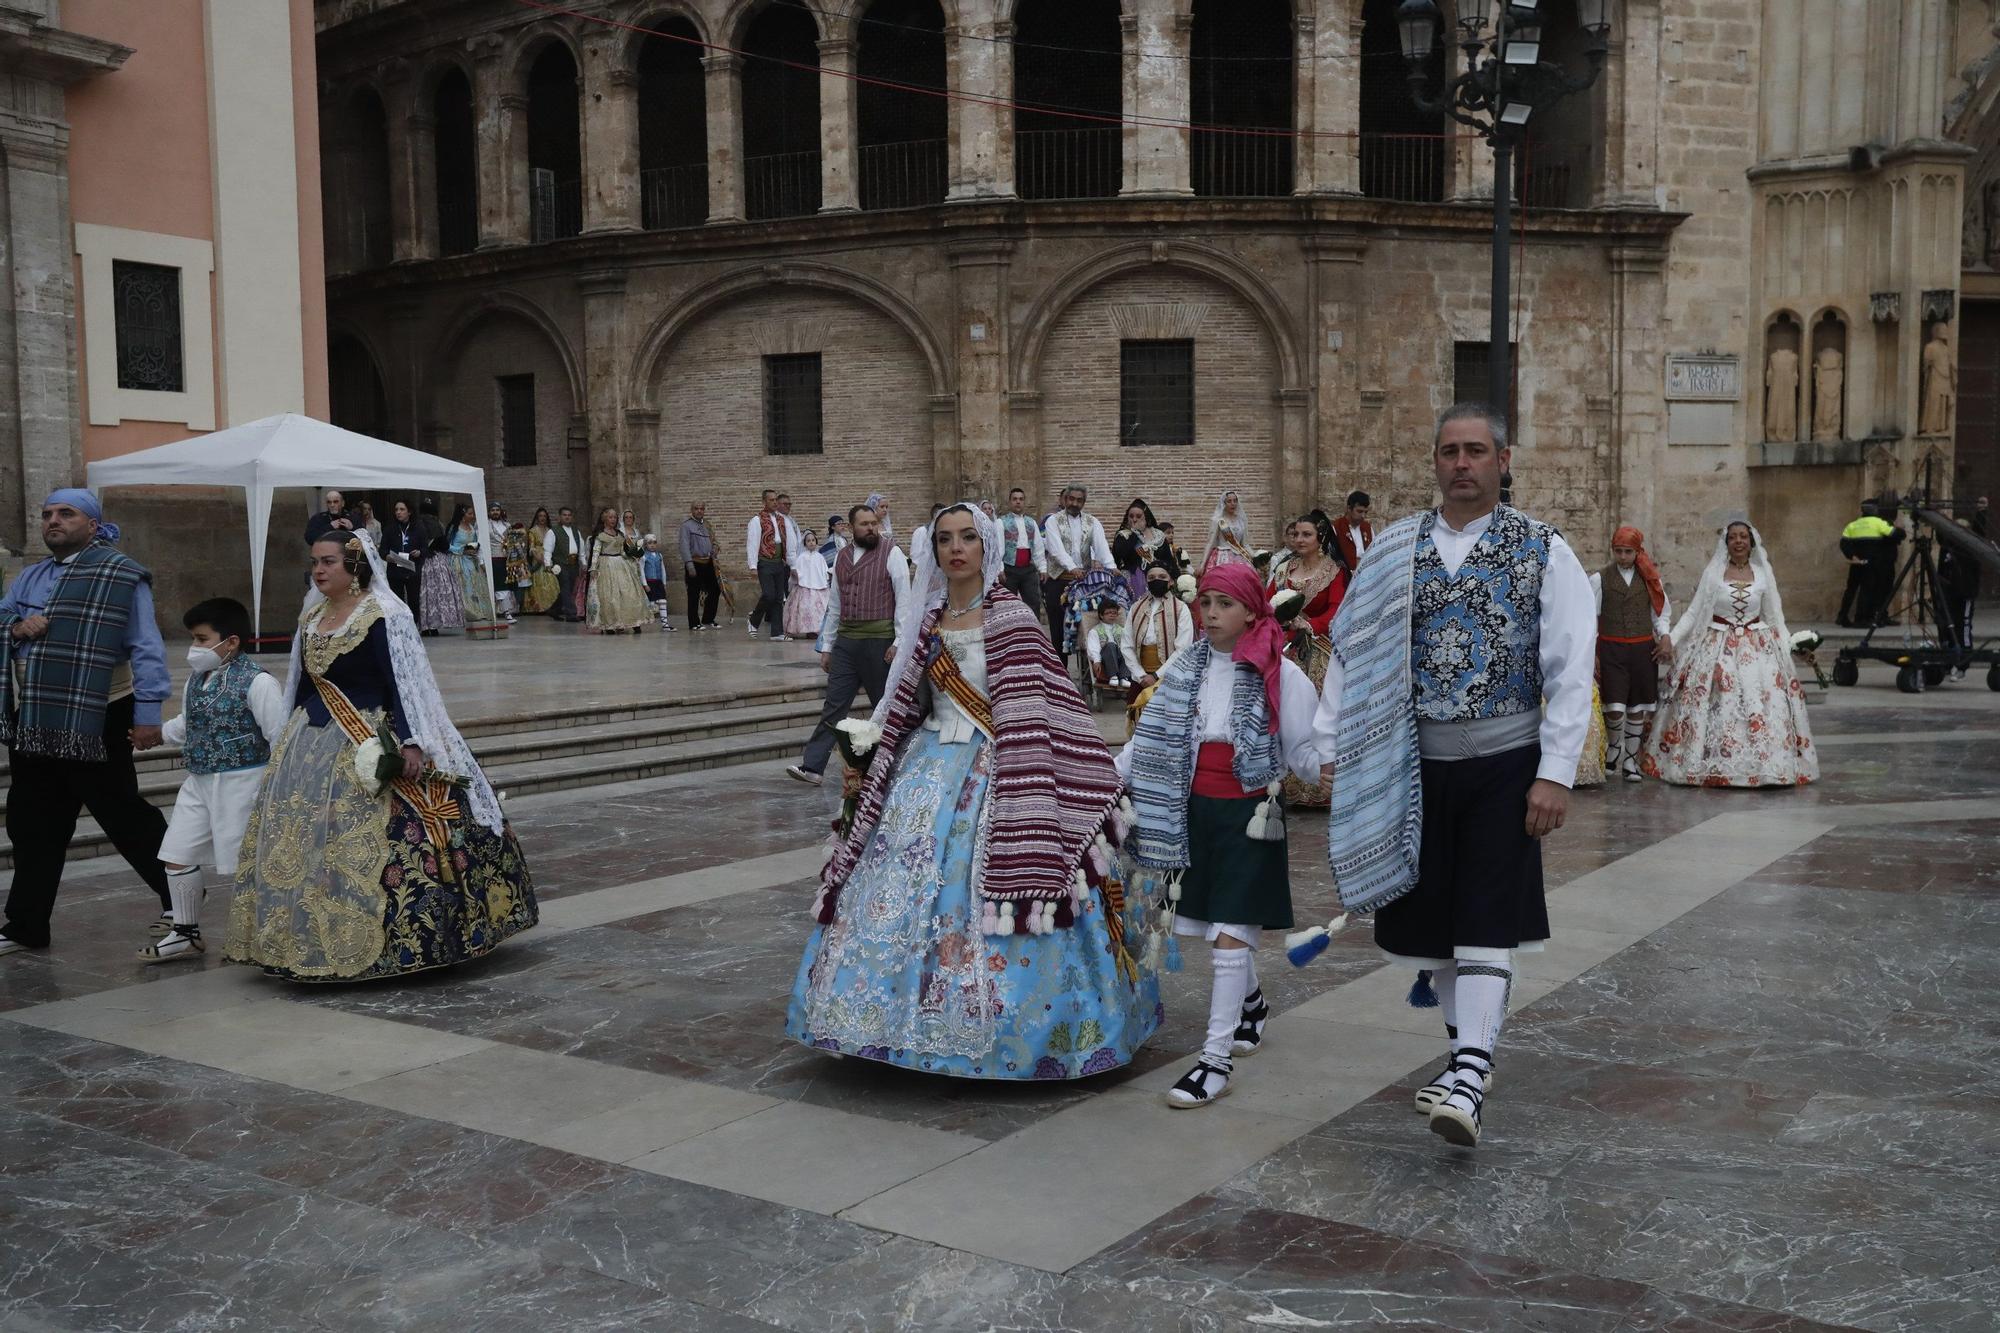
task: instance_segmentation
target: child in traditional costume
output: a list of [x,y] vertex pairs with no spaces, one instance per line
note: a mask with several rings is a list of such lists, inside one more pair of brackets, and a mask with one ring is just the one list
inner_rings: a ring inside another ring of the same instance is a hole
[[1166,1096],[1176,1109],[1206,1106],[1229,1092],[1236,1058],[1259,1050],[1270,1011],[1257,982],[1253,954],[1265,930],[1289,930],[1293,923],[1281,789],[1285,773],[1317,781],[1320,765],[1312,727],[1319,694],[1303,670],[1282,656],[1283,640],[1254,570],[1241,562],[1215,565],[1200,580],[1199,601],[1206,637],[1165,664],[1157,689],[1117,761],[1136,811],[1130,853],[1163,888],[1172,933],[1209,941],[1214,978],[1206,1041],[1197,1062]]
[[1656,566],[1645,550],[1642,531],[1630,525],[1618,527],[1612,538],[1613,562],[1589,577],[1598,608],[1597,675],[1605,734],[1610,739],[1603,766],[1607,772],[1621,774],[1626,782],[1641,782],[1640,761],[1647,725],[1659,704],[1659,663],[1671,657],[1671,608]]
[[658,618],[660,629],[671,632],[675,628],[670,619],[667,592],[665,580],[666,576],[664,557],[655,534],[649,533],[644,536],[644,552],[641,558],[641,572],[647,599]]
[[182,711],[162,727],[162,743],[182,746],[187,776],[180,789],[160,851],[171,898],[172,929],[139,954],[148,964],[198,957],[206,950],[200,927],[201,910],[209,885],[233,882],[243,837],[275,739],[290,714],[280,684],[242,653],[252,629],[249,611],[234,599],[218,598],[197,603],[182,618],[193,640],[186,657],[193,672],[184,689]]
[[786,1022],[788,1036],[817,1049],[960,1078],[1071,1080],[1127,1065],[1162,1019],[1156,974],[1134,955],[1145,915],[1116,878],[1115,849],[1130,821],[1120,806],[1118,775],[1093,720],[1034,613],[1003,584],[1000,527],[971,504],[958,504],[939,513],[918,550],[912,596],[901,601],[895,663],[873,722],[880,736],[820,882],[816,922],[797,973]]

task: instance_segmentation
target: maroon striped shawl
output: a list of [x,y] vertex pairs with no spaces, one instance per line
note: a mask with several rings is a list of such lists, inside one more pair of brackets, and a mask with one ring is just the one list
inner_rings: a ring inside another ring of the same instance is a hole
[[[981,881],[975,888],[984,898],[1004,902],[1056,902],[1055,925],[1070,925],[1076,876],[1095,837],[1106,832],[1121,786],[1113,761],[1081,696],[1055,656],[1046,629],[1018,597],[997,584],[987,593],[984,626],[987,677],[996,737]],[[877,826],[905,744],[926,720],[918,701],[924,671],[915,663],[903,679],[888,714],[846,838],[823,869],[817,920],[831,923],[839,894]],[[929,643],[942,610],[934,608],[923,620],[918,643]],[[1026,932],[1026,913],[1015,914],[1016,931]]]

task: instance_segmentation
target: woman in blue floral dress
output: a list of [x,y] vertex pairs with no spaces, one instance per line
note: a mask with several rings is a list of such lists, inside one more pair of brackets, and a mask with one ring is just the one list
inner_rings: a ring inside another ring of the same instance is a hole
[[1086,707],[1056,658],[1038,619],[1000,583],[998,528],[974,506],[961,504],[939,514],[898,617],[897,660],[875,722],[881,732],[842,841],[824,871],[816,918],[788,1007],[787,1034],[814,1048],[961,1078],[1070,1080],[1126,1065],[1162,1020],[1157,977],[1143,962],[1144,904],[1127,901],[1116,871],[1116,845],[1130,825],[1115,768]]

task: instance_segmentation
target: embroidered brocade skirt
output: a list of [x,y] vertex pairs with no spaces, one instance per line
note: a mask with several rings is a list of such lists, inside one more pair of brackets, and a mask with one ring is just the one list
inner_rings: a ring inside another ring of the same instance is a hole
[[559,596],[560,586],[559,577],[544,567],[535,572],[522,598],[524,610],[529,614],[541,614],[549,611],[555,604]]
[[1790,667],[1788,651],[1775,629],[1762,623],[1750,626],[1714,626],[1692,637],[1674,660],[1670,683],[1640,758],[1640,769],[1648,776],[1679,785],[1750,788],[1802,786],[1818,779],[1820,773],[1802,686]]
[[649,621],[650,613],[636,562],[621,556],[600,558],[590,577],[586,614],[590,626],[601,631],[640,629]]
[[[420,819],[393,792],[376,798],[363,787],[353,767],[354,746],[338,726],[312,727],[301,709],[295,711],[276,745],[245,832],[224,946],[226,960],[263,967],[271,975],[299,981],[352,981],[397,975],[456,964],[487,954],[504,939],[535,924],[538,912],[528,869],[511,827],[496,835],[461,810],[441,843],[432,841]],[[378,710],[363,713],[372,724],[381,718]]]
[[[813,929],[792,990],[786,1034],[808,1046],[930,1073],[985,1079],[1072,1079],[1127,1065],[1164,1018],[1156,975],[1141,968],[1136,984],[1119,972],[1101,896],[1092,896],[1073,926],[1044,935],[984,936],[979,928],[982,904],[974,890],[974,850],[991,779],[992,748],[986,741],[947,745],[928,729],[919,731],[900,759],[880,822],[841,894],[834,922]],[[1123,907],[1126,946],[1138,959],[1145,904],[1128,895]]]
[[465,625],[465,607],[452,557],[433,553],[420,563],[419,628],[426,631],[459,631]]

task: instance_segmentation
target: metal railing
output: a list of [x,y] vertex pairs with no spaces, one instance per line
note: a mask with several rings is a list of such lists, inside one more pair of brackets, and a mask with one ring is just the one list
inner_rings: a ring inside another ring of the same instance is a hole
[[582,232],[582,200],[580,179],[559,180],[543,169],[533,172],[531,199],[531,240],[538,243],[577,236]]
[[869,211],[923,206],[940,203],[946,198],[948,183],[948,151],[945,139],[860,145],[859,152],[861,208]]
[[1410,202],[1438,202],[1443,200],[1453,139],[1434,135],[1363,134],[1359,138],[1360,191],[1365,197]]
[[1116,197],[1122,188],[1122,131],[1117,127],[1016,132],[1015,139],[1015,187],[1022,199],[1076,199]]
[[821,162],[819,152],[815,150],[747,158],[744,163],[745,208],[747,218],[754,220],[813,215],[821,205]]
[[1574,209],[1590,207],[1592,150],[1588,144],[1530,141],[1520,151],[1517,161],[1516,197],[1525,208]]
[[1293,193],[1296,141],[1288,134],[1233,134],[1194,130],[1191,143],[1191,185],[1197,197],[1274,197]]
[[641,174],[642,226],[649,230],[699,226],[705,223],[709,211],[707,163],[699,162],[645,170]]

